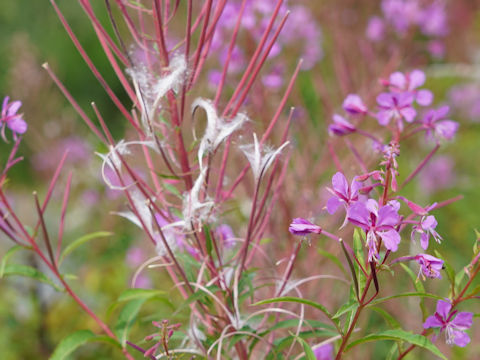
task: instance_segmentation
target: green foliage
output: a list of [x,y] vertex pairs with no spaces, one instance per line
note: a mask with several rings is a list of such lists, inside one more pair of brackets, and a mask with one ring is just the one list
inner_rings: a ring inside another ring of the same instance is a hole
[[383,340],[387,340],[402,341],[421,347],[429,351],[442,359],[447,360],[447,359],[442,353],[429,339],[424,336],[405,331],[403,330],[395,329],[367,335],[364,337],[351,342],[346,348],[346,352],[358,345],[368,342]]

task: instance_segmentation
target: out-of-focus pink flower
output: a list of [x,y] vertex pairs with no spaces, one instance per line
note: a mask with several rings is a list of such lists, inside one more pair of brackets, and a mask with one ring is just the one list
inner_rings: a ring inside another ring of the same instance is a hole
[[433,95],[431,91],[426,89],[417,89],[422,86],[423,86],[426,80],[426,77],[423,71],[417,69],[405,74],[400,72],[395,72],[390,75],[389,80],[389,84],[392,91],[396,91],[413,93],[415,100],[418,104],[423,106],[427,106],[431,104],[433,100]]
[[313,346],[313,351],[316,360],[332,360],[334,359],[333,354],[333,349],[334,351],[333,345],[332,343],[328,343],[321,346]]
[[419,180],[422,190],[426,192],[433,192],[452,186],[455,180],[454,161],[450,157],[442,155],[434,158],[429,162],[419,174]]
[[361,114],[365,114],[369,111],[367,107],[359,96],[355,94],[349,94],[345,99],[343,103],[343,109],[349,113],[354,115]]
[[374,16],[369,19],[366,31],[366,37],[370,40],[376,42],[380,41],[384,38],[385,32],[385,24],[383,20],[379,17],[378,16]]
[[20,100],[9,102],[10,97],[6,96],[3,101],[2,106],[0,121],[2,128],[2,136],[5,140],[5,127],[8,127],[14,134],[14,138],[18,134],[22,134],[26,132],[28,126],[27,125],[23,118],[23,114],[18,114],[18,111],[22,104]]
[[322,230],[321,226],[316,225],[305,219],[301,218],[295,218],[292,222],[289,227],[289,232],[293,234],[294,235],[305,236],[312,233],[317,234],[321,234]]
[[354,125],[349,122],[343,117],[337,114],[333,114],[333,124],[329,125],[329,133],[332,135],[342,136],[347,135],[356,131],[356,129]]
[[412,106],[414,99],[413,93],[407,92],[400,92],[398,93],[381,93],[377,98],[377,102],[380,109],[377,114],[377,118],[380,125],[387,126],[392,119],[397,122],[397,125],[400,130],[403,130],[403,124],[402,119],[403,119],[410,123],[414,121],[416,115],[416,111]]
[[425,115],[422,120],[423,126],[426,130],[426,134],[427,138],[435,138],[438,140],[442,139],[447,140],[451,140],[455,135],[458,129],[459,125],[457,122],[450,120],[446,120],[445,118],[449,111],[449,106],[443,106],[437,109],[432,109],[428,111]]

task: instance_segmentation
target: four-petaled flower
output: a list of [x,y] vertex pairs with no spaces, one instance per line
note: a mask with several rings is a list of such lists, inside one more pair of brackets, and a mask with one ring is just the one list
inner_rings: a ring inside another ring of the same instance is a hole
[[428,317],[423,325],[424,329],[433,328],[440,328],[440,333],[445,331],[446,341],[447,345],[456,345],[462,347],[466,346],[470,341],[470,337],[465,332],[472,324],[473,313],[467,312],[459,312],[456,310],[451,311],[452,307],[451,302],[440,300],[437,303],[436,311],[434,315]]
[[426,130],[426,137],[430,139],[434,138],[439,139],[451,140],[457,132],[459,125],[457,122],[451,120],[445,119],[445,118],[449,111],[449,106],[443,106],[436,109],[432,109],[428,111],[425,115],[422,120],[423,126]]
[[435,229],[438,223],[433,215],[423,216],[419,224],[414,226],[413,225],[411,236],[412,240],[414,240],[416,234],[419,233],[420,235],[420,242],[421,246],[425,251],[428,247],[429,241],[431,234],[435,240],[439,243],[441,242],[442,238],[436,231]]
[[361,183],[353,179],[350,185],[349,185],[345,176],[340,172],[338,172],[332,176],[332,185],[333,189],[327,188],[333,195],[327,202],[327,210],[331,215],[335,213],[340,205],[343,204],[347,210],[350,205],[358,200],[358,192],[361,187]]
[[19,114],[17,113],[22,104],[21,101],[14,101],[9,103],[9,98],[10,97],[6,96],[3,101],[0,119],[0,121],[2,124],[2,136],[5,140],[5,125],[14,133],[14,138],[18,134],[22,134],[26,132],[27,128],[27,123],[22,119],[23,114]]
[[399,72],[395,72],[390,75],[389,80],[389,85],[393,91],[406,91],[410,92],[414,94],[415,101],[420,105],[427,106],[431,104],[433,100],[433,95],[431,91],[424,89],[417,90],[417,88],[421,87],[425,82],[426,77],[423,71],[419,70],[413,70],[412,72],[405,74]]
[[415,259],[421,267],[418,275],[423,274],[423,278],[427,277],[430,278],[437,278],[441,279],[441,275],[440,272],[443,268],[444,261],[440,259],[430,255],[426,254],[419,254],[415,256]]
[[348,212],[348,220],[355,225],[363,229],[366,233],[366,244],[369,249],[368,254],[368,260],[373,261],[378,259],[378,237],[380,237],[387,249],[394,252],[398,249],[401,238],[395,227],[399,223],[400,219],[398,212],[398,202],[393,202],[379,208],[378,202],[373,199],[369,199],[366,203],[357,202],[351,206]]
[[395,120],[400,131],[403,131],[403,124],[402,119],[404,119],[410,123],[414,121],[416,115],[416,111],[412,106],[414,99],[414,94],[410,92],[401,92],[395,93],[381,93],[377,98],[377,103],[380,110],[377,114],[377,119],[380,125],[387,126],[391,119]]
[[321,226],[316,225],[305,219],[301,218],[295,218],[292,222],[289,227],[289,232],[293,234],[294,235],[304,236],[313,233],[317,234],[321,234],[322,230]]

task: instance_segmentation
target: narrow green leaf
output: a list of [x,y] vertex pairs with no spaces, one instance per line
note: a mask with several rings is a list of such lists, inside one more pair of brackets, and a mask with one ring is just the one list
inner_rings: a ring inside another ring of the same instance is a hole
[[137,298],[127,303],[121,311],[119,315],[115,326],[114,331],[120,341],[122,347],[125,347],[128,335],[129,332],[136,318],[139,311],[146,300],[145,298]]
[[210,229],[208,225],[204,225],[203,228],[203,229],[205,236],[206,244],[205,244],[207,252],[207,253],[211,258],[212,254],[213,244],[210,232]]
[[[362,239],[362,233],[359,229],[355,229],[353,236],[353,250],[357,259],[365,270],[365,262],[364,247]],[[362,293],[365,287],[366,281],[366,277],[359,264],[355,260],[354,264],[354,268],[356,272],[357,276],[358,282],[359,293]]]
[[179,190],[174,186],[166,182],[162,182],[162,186],[169,192],[179,198],[182,198],[182,196]]
[[305,106],[313,124],[317,128],[319,124],[319,119],[322,119],[322,113],[316,92],[314,84],[311,77],[303,74],[299,74],[298,78],[298,82],[300,87],[300,93]]
[[3,257],[0,266],[0,278],[2,278],[4,274],[5,267],[10,257],[19,250],[24,248],[23,246],[19,245],[15,245],[7,251],[5,255]]
[[32,279],[51,285],[56,291],[63,291],[63,289],[56,284],[48,277],[46,275],[35,268],[29,266],[17,264],[7,264],[4,268],[3,275],[5,276],[18,275],[32,278]]
[[301,338],[295,336],[296,340],[300,342],[301,343],[304,350],[306,360],[316,360],[316,357],[313,351],[307,342]]
[[122,293],[119,297],[117,301],[120,302],[130,301],[136,299],[142,299],[147,300],[154,297],[162,296],[166,294],[166,292],[158,290],[146,289],[139,289],[136,288],[132,289],[128,289],[123,292]]
[[[415,288],[418,293],[425,293],[425,289],[422,282],[419,280],[417,275],[406,265],[402,263],[400,263],[401,266],[404,270],[409,276],[412,281]],[[428,312],[425,306],[424,302],[424,298],[420,298],[420,301],[419,305],[422,312],[423,318],[424,319],[428,316]]]
[[393,330],[389,330],[382,332],[368,335],[360,339],[356,340],[352,342],[346,347],[346,352],[356,346],[364,343],[373,341],[384,340],[405,341],[409,343],[423,348],[429,351],[444,360],[448,360],[442,353],[429,339],[424,336],[417,334],[398,329]]
[[[201,289],[197,289],[197,291],[191,295],[179,306],[177,308],[175,312],[175,315],[179,313],[189,305],[194,302],[197,301],[201,301],[205,299],[208,299],[210,295]],[[208,290],[213,293],[217,292],[217,291],[221,289],[216,285],[212,285],[207,287]]]
[[256,306],[274,303],[281,302],[291,302],[303,304],[308,305],[317,309],[324,313],[329,319],[333,319],[331,313],[327,310],[325,306],[322,305],[312,301],[305,299],[293,297],[287,297],[289,296],[285,297],[282,297],[274,298],[263,300],[254,304],[252,304],[252,306]]
[[373,306],[392,299],[406,297],[426,297],[435,299],[440,300],[444,300],[444,298],[440,296],[428,293],[410,292],[406,293],[403,293],[391,296],[380,298],[374,300],[369,304],[366,306]]
[[317,249],[318,253],[322,256],[325,257],[331,261],[343,272],[345,276],[348,276],[348,273],[345,268],[341,261],[338,258],[338,257],[324,250],[320,249]]
[[332,317],[332,319],[336,319],[343,315],[343,314],[348,313],[354,311],[358,308],[358,303],[356,300],[352,300],[342,305],[338,310]]
[[54,352],[48,360],[60,360],[67,359],[69,355],[75,351],[79,347],[83,345],[94,338],[95,338],[95,334],[89,330],[79,330],[68,336],[61,341],[56,348]]
[[111,236],[113,235],[113,233],[104,231],[98,231],[100,232],[96,232],[84,235],[70,243],[64,250],[59,260],[59,264],[61,264],[67,255],[74,251],[77,248],[81,245],[89,241],[99,238]]
[[436,250],[435,251],[436,256],[444,261],[444,264],[445,270],[447,274],[448,279],[449,279],[452,290],[455,290],[455,284],[456,286],[455,279],[455,272],[451,265],[446,261],[445,257],[441,255],[441,253]]
[[373,310],[382,316],[386,321],[392,328],[397,329],[401,328],[401,324],[391,315],[388,312],[381,308],[379,307],[373,306],[369,308],[372,310]]

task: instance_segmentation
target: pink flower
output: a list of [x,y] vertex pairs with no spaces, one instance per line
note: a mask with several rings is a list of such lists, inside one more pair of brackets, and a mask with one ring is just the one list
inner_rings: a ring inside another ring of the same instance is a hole
[[399,202],[392,202],[384,206],[380,207],[375,199],[370,199],[365,203],[357,202],[351,206],[348,212],[348,221],[361,228],[366,232],[366,244],[369,249],[368,260],[371,261],[378,259],[378,243],[377,238],[381,238],[386,248],[393,252],[397,251],[401,238],[395,227],[399,224],[400,218],[398,212]]
[[414,95],[414,99],[418,104],[423,106],[427,106],[431,104],[433,100],[433,96],[432,92],[426,89],[417,89],[425,84],[426,77],[423,71],[419,70],[414,70],[409,73],[404,74],[400,72],[395,72],[390,75],[389,80],[389,84],[393,91],[402,92],[409,92]]
[[289,227],[289,232],[293,234],[293,235],[304,236],[313,233],[317,234],[321,234],[322,230],[322,228],[321,227],[316,225],[305,219],[301,218],[295,218],[292,222]]
[[410,123],[414,121],[416,115],[416,111],[412,106],[414,99],[413,93],[407,92],[400,92],[396,93],[381,93],[377,98],[377,102],[380,110],[377,114],[377,118],[380,125],[387,126],[391,119],[397,122],[399,129],[403,131],[403,126],[402,119],[403,119]]
[[423,325],[424,329],[433,328],[440,328],[440,333],[445,332],[446,342],[449,345],[456,345],[462,347],[466,346],[470,341],[470,337],[464,332],[472,326],[473,313],[467,312],[459,312],[456,310],[452,310],[451,302],[440,300],[437,303],[436,311],[434,315],[428,317]]
[[343,117],[337,114],[333,114],[333,124],[330,125],[328,129],[330,134],[340,136],[347,135],[356,131],[356,129],[354,125],[353,125]]
[[345,99],[342,106],[343,106],[344,110],[354,115],[361,114],[366,114],[368,111],[368,109],[359,96],[355,94],[349,94]]
[[420,234],[420,244],[425,251],[428,247],[430,236],[431,234],[435,240],[439,243],[441,242],[442,238],[436,231],[435,229],[438,224],[433,214],[428,216],[423,216],[421,220],[419,225],[415,225],[412,229],[411,237],[413,241],[416,234]]
[[23,114],[19,114],[17,113],[22,104],[21,101],[14,101],[9,104],[9,98],[10,97],[6,96],[3,101],[0,119],[0,121],[2,124],[2,136],[5,140],[5,126],[7,126],[14,134],[15,139],[16,135],[25,133],[27,129],[27,123],[23,119]]
[[425,115],[422,120],[423,126],[426,130],[426,134],[427,138],[432,138],[450,140],[454,137],[458,129],[459,125],[457,122],[450,120],[445,119],[445,118],[449,111],[449,106],[443,106],[437,109],[432,109],[428,111]]
[[440,272],[443,268],[444,261],[442,260],[427,254],[419,254],[415,256],[415,259],[419,264],[421,266],[419,274],[423,272],[424,277],[433,278],[437,278],[441,279],[441,275]]

